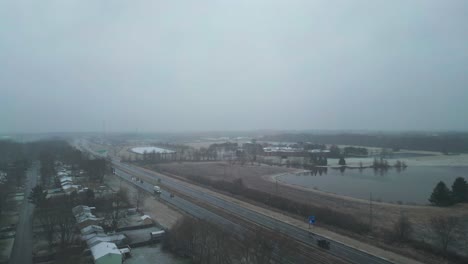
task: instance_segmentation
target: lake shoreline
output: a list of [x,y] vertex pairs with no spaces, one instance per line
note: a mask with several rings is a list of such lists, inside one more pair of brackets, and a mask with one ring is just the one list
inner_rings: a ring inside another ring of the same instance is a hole
[[449,187],[457,177],[467,177],[468,173],[468,166],[420,166],[410,167],[401,170],[395,169],[382,170],[356,169],[346,169],[326,167],[322,166],[322,170],[301,170],[294,172],[277,174],[264,177],[267,181],[278,183],[298,189],[316,192],[325,195],[347,199],[358,200],[368,203],[370,194],[372,191],[373,200],[387,204],[425,206],[429,205],[428,199],[435,185],[440,181],[444,181]]

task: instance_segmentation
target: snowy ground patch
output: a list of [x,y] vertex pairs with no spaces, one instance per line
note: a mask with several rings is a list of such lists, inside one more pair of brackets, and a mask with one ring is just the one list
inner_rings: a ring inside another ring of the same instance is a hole
[[157,147],[152,147],[153,146],[149,147],[136,147],[131,149],[132,152],[140,154],[149,153],[154,153],[152,152],[159,153],[175,153],[175,151],[170,150]]

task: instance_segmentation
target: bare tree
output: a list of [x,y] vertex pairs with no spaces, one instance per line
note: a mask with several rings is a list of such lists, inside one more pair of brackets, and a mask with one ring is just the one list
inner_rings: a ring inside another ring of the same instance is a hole
[[393,229],[395,238],[399,241],[407,241],[410,237],[413,231],[413,227],[407,216],[402,213],[400,213],[400,217],[394,225]]
[[50,248],[51,249],[53,244],[56,240],[56,239],[60,241],[60,245],[62,249],[73,240],[73,228],[75,224],[75,219],[72,213],[71,208],[76,205],[76,196],[72,195],[64,197],[58,197],[48,198],[44,203],[43,207],[36,209],[35,216],[39,221],[43,229]]
[[72,195],[68,195],[65,199],[59,198],[53,198],[51,204],[56,204],[55,212],[57,219],[57,232],[60,243],[62,249],[66,247],[72,240],[74,236],[73,228],[75,224],[75,218],[72,212],[71,208],[77,205],[78,201],[77,200],[77,194],[75,193]]
[[440,247],[443,252],[446,252],[449,245],[454,241],[457,229],[460,223],[459,218],[453,217],[437,216],[430,219],[429,227],[436,240]]
[[37,209],[35,215],[39,221],[43,229],[47,242],[48,242],[49,250],[51,250],[54,242],[57,229],[56,229],[58,222],[57,214],[52,211],[54,210],[42,208],[38,210]]
[[106,221],[107,225],[111,227],[111,229],[115,230],[117,228],[119,220],[124,216],[124,209],[128,206],[129,202],[128,193],[128,188],[121,188],[120,190],[113,194],[109,197],[103,197],[99,199],[96,199],[96,207],[100,209],[104,214]]
[[228,264],[232,264],[234,261],[235,256],[232,254],[234,253],[232,249],[235,242],[227,232],[228,231],[222,230],[220,230],[214,234],[213,244],[212,247],[214,255],[214,263]]
[[136,190],[136,192],[133,197],[135,205],[137,210],[141,207],[139,206],[143,206],[143,203],[146,197],[146,193],[138,190]]
[[194,254],[192,259],[194,263],[204,263],[209,264],[213,261],[211,259],[212,257],[210,245],[211,236],[209,227],[201,221],[198,221],[196,227],[194,231],[194,249],[193,247]]
[[75,224],[75,220],[70,208],[72,207],[63,207],[56,211],[57,223],[56,228],[57,226],[57,234],[59,238],[61,248],[65,248],[66,245],[70,244],[73,238],[74,233],[73,232],[73,228]]
[[460,228],[460,232],[458,232],[458,239],[460,239],[460,241],[463,241],[463,246],[465,250],[465,254],[466,252],[468,255],[468,223],[466,222],[462,225],[461,223]]
[[189,217],[184,217],[177,221],[174,225],[168,232],[166,239],[163,244],[164,247],[169,249],[178,254],[184,256],[192,256],[193,252],[194,234],[194,230],[197,225],[196,221]]
[[124,210],[125,206],[128,206],[129,202],[128,189],[126,188],[121,188],[113,195],[112,202],[112,213],[110,214],[112,221],[112,227],[114,230],[117,229],[118,223],[120,219],[124,216]]
[[249,264],[252,263],[266,264],[271,262],[273,255],[275,247],[275,242],[272,236],[266,231],[261,229],[247,234],[242,244],[242,256],[241,263]]
[[180,255],[191,257],[193,263],[214,264],[230,264],[234,263],[251,264],[269,264],[274,261],[276,263],[281,263],[290,257],[291,253],[296,249],[294,243],[286,236],[280,232],[267,230],[261,228],[247,233],[243,233],[238,236],[233,236],[232,231],[225,229],[203,220],[195,220],[188,217],[184,217],[175,224],[168,232],[164,241],[163,246]]

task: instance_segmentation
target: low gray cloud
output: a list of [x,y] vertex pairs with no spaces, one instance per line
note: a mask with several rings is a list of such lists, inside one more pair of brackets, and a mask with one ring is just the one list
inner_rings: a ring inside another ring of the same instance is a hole
[[100,131],[104,120],[109,131],[176,131],[199,130],[290,129],[321,129],[468,130],[468,15],[467,1],[285,1],[279,0],[227,1],[0,1],[0,132]]

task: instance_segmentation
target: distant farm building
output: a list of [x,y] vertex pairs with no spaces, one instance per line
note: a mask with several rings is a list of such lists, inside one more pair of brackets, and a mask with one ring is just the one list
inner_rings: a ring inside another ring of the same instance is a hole
[[283,147],[264,147],[262,153],[257,157],[258,161],[271,164],[282,165],[326,165],[327,161],[327,157],[331,151],[327,150],[315,149],[309,150],[305,150],[301,148]]
[[140,216],[142,217],[140,218],[144,225],[148,225],[153,224],[153,220],[150,216],[146,215],[142,215],[144,216]]

